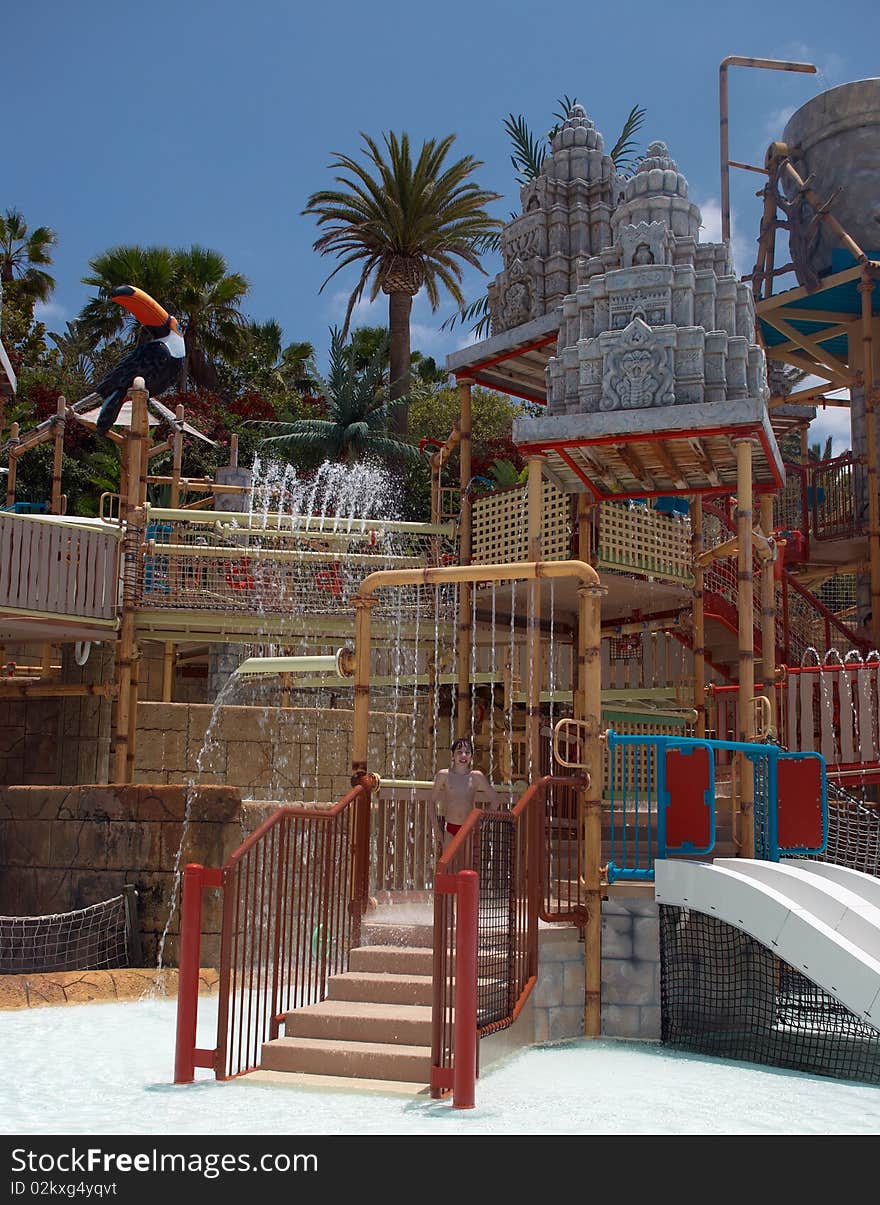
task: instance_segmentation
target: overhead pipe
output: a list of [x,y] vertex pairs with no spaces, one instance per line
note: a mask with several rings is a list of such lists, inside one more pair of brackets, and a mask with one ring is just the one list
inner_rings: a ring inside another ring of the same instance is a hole
[[252,513],[200,510],[194,513],[191,508],[167,508],[147,505],[148,520],[195,522],[201,524],[216,523],[233,531],[244,534],[253,531],[262,534],[289,533],[295,536],[306,534],[348,535],[375,532],[405,533],[452,536],[455,528],[453,523],[439,524],[392,520],[341,519],[337,516],[303,515],[294,520],[291,515],[280,512],[267,512],[265,516]]
[[722,60],[719,70],[720,132],[722,239],[725,243],[730,241],[730,185],[729,168],[731,164],[729,157],[729,127],[727,73],[728,67],[733,65],[758,68],[810,73],[816,73],[817,69],[815,65],[803,62],[796,62],[731,55]]
[[313,673],[319,672],[334,673],[340,678],[350,678],[354,676],[355,668],[355,654],[351,649],[341,648],[335,654],[280,657],[252,657],[245,660],[234,670],[234,674],[243,676],[256,675]]

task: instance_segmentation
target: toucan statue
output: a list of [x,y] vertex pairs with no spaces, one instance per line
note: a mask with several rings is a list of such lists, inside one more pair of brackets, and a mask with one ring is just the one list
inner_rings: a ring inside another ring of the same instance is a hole
[[129,311],[145,329],[153,335],[152,340],[137,347],[116,364],[95,387],[95,392],[104,400],[96,422],[96,430],[103,435],[112,427],[118,416],[127,392],[136,377],[143,377],[149,396],[159,395],[177,381],[181,365],[186,353],[185,344],[177,320],[145,292],[134,286],[123,285],[113,289],[108,296]]

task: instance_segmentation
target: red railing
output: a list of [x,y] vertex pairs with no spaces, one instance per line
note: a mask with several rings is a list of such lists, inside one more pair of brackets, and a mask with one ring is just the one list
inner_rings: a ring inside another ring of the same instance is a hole
[[[276,1037],[288,1010],[326,998],[329,976],[347,969],[350,950],[360,942],[361,922],[368,898],[370,793],[366,786],[359,786],[327,810],[285,807],[271,815],[231,856],[221,871],[193,865],[186,868],[182,901],[175,1082],[191,1082],[195,1066],[212,1067],[218,1080],[238,1075],[259,1067],[263,1043]],[[213,1051],[195,1047],[202,891],[215,886],[223,891],[217,1043]]]
[[787,482],[775,504],[775,526],[779,529],[800,531],[807,542],[804,555],[808,560],[808,541],[812,539],[819,541],[848,539],[864,533],[867,527],[867,474],[864,462],[849,451],[838,457],[805,465],[785,464]]
[[[854,649],[867,652],[868,643],[849,627],[813,593],[800,584],[794,576],[784,570],[777,575],[776,596],[776,658],[788,664],[797,663],[810,648],[837,649],[842,653]],[[716,559],[705,570],[703,586],[706,617],[715,618],[735,634],[738,630],[738,561],[734,556]],[[712,503],[705,503],[704,509],[706,516],[716,521],[718,540],[712,541],[711,526],[707,523],[707,548],[726,539],[735,533],[735,526],[726,510]],[[754,646],[756,654],[760,655],[762,648],[760,613],[760,589],[754,591]],[[759,581],[761,566],[757,556],[752,564],[755,581]]]
[[[859,785],[880,780],[880,660],[858,661],[799,666],[785,670],[784,680],[775,689],[779,741],[787,749],[798,752],[820,752],[826,760],[828,779]],[[711,688],[710,726],[719,739],[733,740],[737,737],[738,686],[716,686]]]
[[[477,871],[480,891],[477,928],[476,1036],[482,1037],[513,1024],[536,982],[538,959],[538,918],[557,919],[572,914],[547,905],[551,894],[546,878],[547,799],[552,788],[585,789],[585,779],[545,777],[528,787],[511,812],[472,811],[439,862],[435,879],[432,1063],[431,1090],[434,1097],[456,1088],[456,1061],[462,1057],[470,1067],[470,1030],[472,1010],[463,1018],[456,1013],[456,989],[464,974],[458,962],[459,942],[470,942],[473,936],[459,924],[460,900],[456,883],[461,872]],[[583,924],[583,907],[577,912]]]

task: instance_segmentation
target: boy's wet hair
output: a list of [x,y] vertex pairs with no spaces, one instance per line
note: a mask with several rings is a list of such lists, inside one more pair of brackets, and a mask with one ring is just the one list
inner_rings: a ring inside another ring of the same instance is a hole
[[474,755],[474,747],[472,741],[468,738],[459,738],[451,745],[451,751],[453,755],[460,749],[463,749],[471,755]]

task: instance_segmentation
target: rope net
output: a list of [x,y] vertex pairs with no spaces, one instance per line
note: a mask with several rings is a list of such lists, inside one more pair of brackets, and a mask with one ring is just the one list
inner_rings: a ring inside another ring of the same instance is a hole
[[121,895],[85,908],[63,913],[24,917],[0,916],[0,974],[15,974],[108,969],[127,967],[137,965],[133,958],[136,947],[127,896]]
[[749,935],[715,918],[683,907],[660,905],[662,1041],[667,1044],[700,1053],[863,1082],[880,1083],[880,1033],[862,1021],[830,995]]

